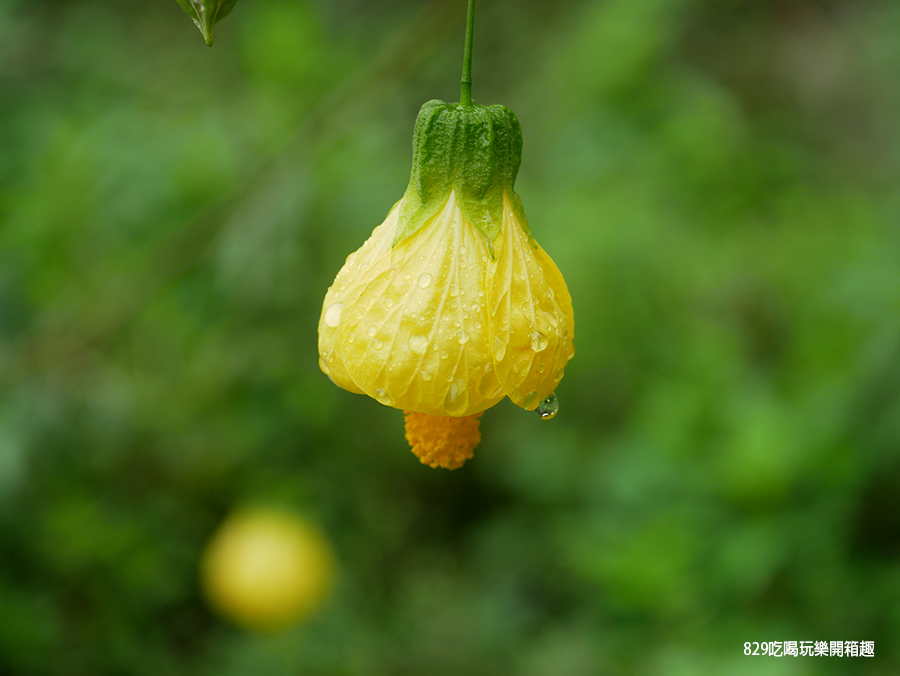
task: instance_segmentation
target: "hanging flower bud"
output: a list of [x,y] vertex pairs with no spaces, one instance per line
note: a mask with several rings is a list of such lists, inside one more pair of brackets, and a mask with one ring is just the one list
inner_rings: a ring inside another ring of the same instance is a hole
[[[423,106],[416,123],[412,175],[406,193],[360,250],[350,255],[326,295],[319,326],[320,367],[341,388],[371,396],[383,404],[407,410],[407,437],[425,464],[458,468],[481,438],[475,426],[453,428],[444,423],[409,416],[474,417],[507,396],[517,405],[531,411],[553,394],[573,353],[574,320],[570,294],[556,265],[531,236],[520,199],[513,189],[521,158],[521,130],[515,114],[504,106],[461,105],[432,100]],[[456,447],[458,439],[467,440],[468,450]],[[422,440],[430,433],[434,443]]]
[[215,24],[231,12],[237,0],[177,0],[186,13],[190,16],[199,29],[207,45],[212,47],[213,39],[213,29]]

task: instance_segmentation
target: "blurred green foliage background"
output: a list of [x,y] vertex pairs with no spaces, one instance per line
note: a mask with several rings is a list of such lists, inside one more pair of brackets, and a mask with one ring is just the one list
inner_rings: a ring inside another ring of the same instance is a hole
[[[561,414],[548,423],[505,402],[483,416],[483,442],[464,469],[451,473],[422,467],[406,446],[399,412],[334,387],[317,367],[316,327],[325,291],[342,263],[401,196],[408,179],[413,121],[422,101],[457,98],[465,7],[463,0],[243,0],[218,28],[211,50],[174,0],[0,0],[0,675],[361,675],[884,675],[900,673],[900,8],[894,0],[481,0],[475,37],[474,96],[480,103],[505,103],[520,115],[526,142],[518,186],[535,235],[566,276],[575,303],[577,352],[558,391]],[[214,616],[198,591],[198,560],[214,529],[234,508],[261,501],[293,508],[319,525],[336,551],[338,584],[328,604],[303,625],[273,635],[243,631]],[[744,657],[744,641],[875,641],[875,658]]]

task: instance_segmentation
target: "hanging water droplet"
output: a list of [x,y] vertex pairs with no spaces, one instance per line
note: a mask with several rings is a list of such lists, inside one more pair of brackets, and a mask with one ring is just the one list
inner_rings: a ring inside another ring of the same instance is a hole
[[533,351],[540,352],[547,348],[549,341],[545,335],[537,331],[531,331],[531,346]]
[[420,274],[417,281],[418,286],[423,289],[427,288],[432,282],[432,274],[425,272]]
[[423,355],[428,345],[428,340],[425,335],[417,334],[413,334],[408,340],[407,344],[411,352],[417,355]]
[[334,303],[326,310],[324,319],[327,326],[331,328],[336,328],[339,324],[343,307],[343,303]]
[[559,408],[559,404],[556,394],[552,393],[536,407],[535,411],[541,420],[549,420],[556,416]]

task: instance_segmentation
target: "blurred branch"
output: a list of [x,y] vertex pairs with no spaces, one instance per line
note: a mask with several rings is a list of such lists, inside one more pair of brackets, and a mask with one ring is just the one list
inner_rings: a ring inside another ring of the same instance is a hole
[[240,181],[236,191],[193,221],[165,238],[154,248],[124,262],[99,291],[87,294],[74,305],[55,312],[51,310],[7,351],[4,380],[10,384],[23,382],[36,372],[44,372],[63,365],[71,369],[87,351],[105,348],[134,317],[168,284],[184,275],[204,261],[216,236],[240,209],[261,199],[272,199],[271,186],[280,183],[279,178],[295,170],[300,158],[323,151],[369,111],[377,107],[424,58],[454,30],[459,13],[458,3],[451,0],[432,0],[394,34],[367,66],[341,83],[306,115],[281,151]]

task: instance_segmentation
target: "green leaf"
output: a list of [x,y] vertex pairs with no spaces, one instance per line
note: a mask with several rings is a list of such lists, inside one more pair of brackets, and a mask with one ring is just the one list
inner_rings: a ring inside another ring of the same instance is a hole
[[236,0],[177,0],[184,10],[190,16],[201,32],[207,45],[212,47],[213,39],[213,28],[215,24],[229,14],[235,5]]

